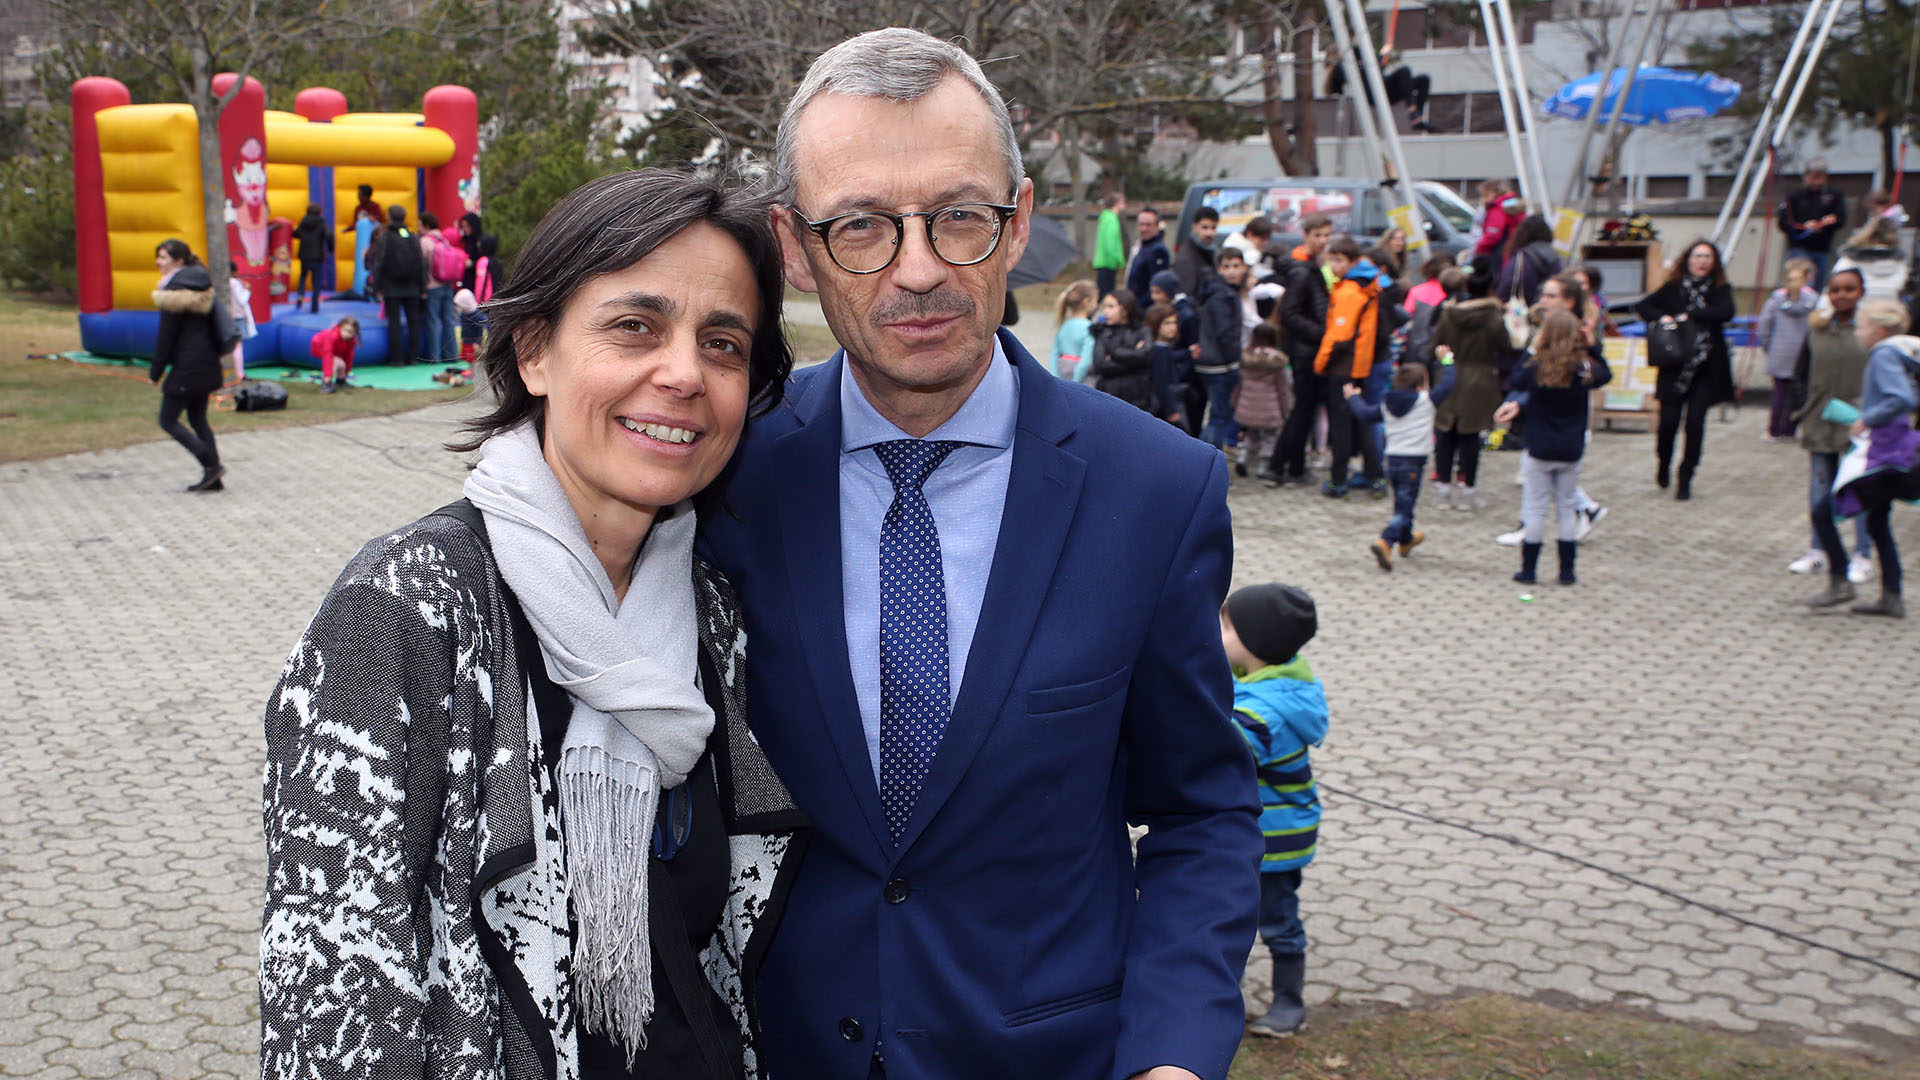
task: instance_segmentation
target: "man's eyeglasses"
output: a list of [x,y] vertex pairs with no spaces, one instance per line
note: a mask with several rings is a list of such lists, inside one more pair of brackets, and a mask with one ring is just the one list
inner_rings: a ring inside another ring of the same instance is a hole
[[901,213],[873,210],[858,211],[814,221],[793,209],[796,218],[821,239],[831,260],[845,272],[862,276],[885,270],[897,256],[908,218],[922,218],[933,252],[952,266],[971,266],[985,261],[997,250],[1006,222],[1017,212],[1017,205],[969,202],[953,204],[928,211]]

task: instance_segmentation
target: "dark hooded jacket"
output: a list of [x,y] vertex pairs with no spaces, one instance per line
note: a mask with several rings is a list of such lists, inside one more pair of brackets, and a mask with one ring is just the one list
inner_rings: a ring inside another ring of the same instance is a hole
[[1315,360],[1325,330],[1330,300],[1329,288],[1319,263],[1309,256],[1303,244],[1279,262],[1278,271],[1285,290],[1278,304],[1285,351],[1298,376],[1301,369],[1310,369]]
[[462,241],[470,261],[463,275],[462,287],[473,291],[476,286],[476,275],[482,258],[487,259],[487,270],[497,286],[500,279],[499,269],[497,265],[498,237],[483,232],[481,216],[477,213],[469,212],[462,215],[460,221],[469,227]]
[[312,264],[324,262],[332,253],[334,245],[331,231],[322,217],[317,214],[306,214],[293,231],[297,245],[297,256],[300,262]]
[[164,373],[163,393],[179,397],[197,397],[218,390],[223,380],[221,358],[238,338],[225,304],[215,304],[212,278],[204,266],[194,265],[177,270],[164,288],[152,294],[154,305],[162,313],[149,378],[159,380]]
[[1503,318],[1503,304],[1492,296],[1462,301],[1449,301],[1442,306],[1432,341],[1436,350],[1442,345],[1452,349],[1456,379],[1454,390],[1436,409],[1435,427],[1442,431],[1476,432],[1491,429],[1494,413],[1503,400],[1500,363],[1512,349]]
[[1195,297],[1200,296],[1200,279],[1215,273],[1216,253],[1189,236],[1175,254],[1172,269],[1179,281],[1183,292]]

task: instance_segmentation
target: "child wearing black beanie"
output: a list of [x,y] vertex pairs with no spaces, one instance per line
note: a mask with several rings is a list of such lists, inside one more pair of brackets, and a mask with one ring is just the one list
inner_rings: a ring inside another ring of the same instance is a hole
[[1298,895],[1303,869],[1314,857],[1321,813],[1308,756],[1308,747],[1322,742],[1329,720],[1323,688],[1299,653],[1317,632],[1317,614],[1312,597],[1297,587],[1281,584],[1246,587],[1231,594],[1221,609],[1223,644],[1234,675],[1234,716],[1255,758],[1262,807],[1261,826],[1266,842],[1260,877],[1259,932],[1273,959],[1273,1003],[1248,1029],[1259,1036],[1285,1037],[1305,1026],[1304,987],[1306,936],[1299,915]]

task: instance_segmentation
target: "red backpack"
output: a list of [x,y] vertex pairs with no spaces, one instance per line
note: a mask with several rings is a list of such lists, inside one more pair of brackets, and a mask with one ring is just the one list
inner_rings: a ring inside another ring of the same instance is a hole
[[467,259],[466,253],[461,246],[447,240],[445,236],[437,232],[429,235],[434,245],[431,273],[438,284],[458,284],[464,277]]

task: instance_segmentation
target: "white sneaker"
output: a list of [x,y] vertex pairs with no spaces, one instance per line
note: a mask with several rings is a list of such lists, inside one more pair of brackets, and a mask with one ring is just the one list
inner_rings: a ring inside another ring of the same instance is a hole
[[1587,511],[1576,511],[1576,522],[1574,538],[1575,542],[1583,542],[1593,530],[1594,519]]
[[1454,485],[1446,482],[1435,481],[1430,483],[1430,489],[1432,493],[1432,501],[1435,509],[1442,509],[1451,508],[1453,504],[1453,497]]
[[1525,536],[1524,528],[1517,528],[1512,531],[1498,535],[1495,539],[1496,544],[1508,547],[1519,547],[1524,541]]
[[1847,575],[1849,582],[1856,585],[1863,584],[1871,580],[1873,576],[1873,565],[1872,560],[1856,554],[1849,561]]
[[1475,487],[1461,484],[1456,490],[1453,502],[1453,508],[1457,510],[1468,511],[1480,509],[1483,505],[1483,500]]
[[1810,550],[1798,559],[1788,565],[1788,572],[1795,574],[1808,574],[1827,571],[1828,561],[1824,552],[1819,550]]

